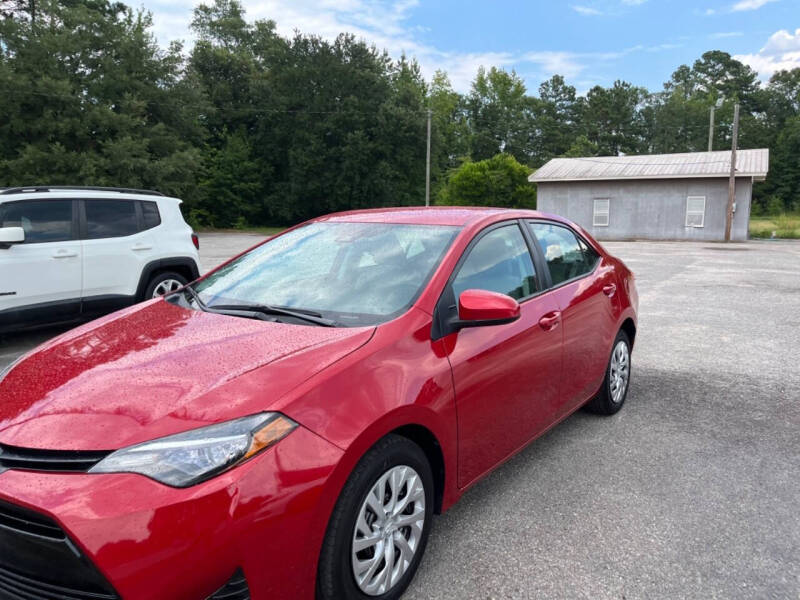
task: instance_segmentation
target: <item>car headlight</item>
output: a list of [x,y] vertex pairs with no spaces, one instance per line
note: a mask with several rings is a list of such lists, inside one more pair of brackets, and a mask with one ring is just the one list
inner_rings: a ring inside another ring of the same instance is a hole
[[265,412],[243,418],[158,439],[115,451],[90,469],[89,473],[137,473],[173,487],[187,487],[209,479],[239,464],[278,442],[297,427],[297,423],[278,413]]

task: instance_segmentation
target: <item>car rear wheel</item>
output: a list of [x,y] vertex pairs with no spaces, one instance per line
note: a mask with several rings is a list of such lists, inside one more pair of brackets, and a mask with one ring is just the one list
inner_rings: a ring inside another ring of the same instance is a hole
[[144,297],[147,300],[160,297],[173,292],[184,286],[188,283],[184,276],[174,272],[164,272],[153,277],[149,283],[146,289]]
[[317,583],[317,600],[363,600],[367,599],[392,600],[400,597],[411,581],[419,565],[425,549],[431,525],[433,502],[433,475],[425,454],[416,444],[401,436],[389,435],[374,446],[359,462],[344,487],[332,514],[320,556]]
[[609,415],[615,414],[622,408],[628,392],[631,372],[631,354],[630,341],[627,334],[621,330],[617,335],[613,345],[603,384],[599,392],[585,407],[590,411],[598,414]]

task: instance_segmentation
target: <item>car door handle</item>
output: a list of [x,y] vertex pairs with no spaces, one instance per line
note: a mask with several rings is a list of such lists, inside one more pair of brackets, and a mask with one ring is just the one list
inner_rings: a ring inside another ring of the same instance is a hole
[[603,293],[609,297],[612,297],[615,293],[617,288],[615,284],[611,284],[605,285],[603,288]]
[[542,316],[539,321],[539,325],[543,330],[548,331],[555,329],[558,325],[561,319],[561,311],[553,311]]
[[73,251],[62,250],[52,254],[52,257],[55,259],[69,258],[78,256],[78,253]]
[[137,244],[130,248],[134,251],[141,251],[148,250],[152,249],[152,246],[143,244]]

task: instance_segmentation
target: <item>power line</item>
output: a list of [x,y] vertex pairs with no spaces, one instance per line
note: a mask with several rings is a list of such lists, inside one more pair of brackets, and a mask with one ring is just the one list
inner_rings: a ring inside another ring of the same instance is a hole
[[[377,114],[377,110],[368,111],[351,109],[325,110],[290,109],[281,109],[262,106],[245,106],[222,110],[210,102],[206,104],[187,104],[176,100],[182,107],[202,111],[230,113],[245,113],[249,112],[285,114]],[[6,93],[15,93],[19,96],[32,95],[65,100],[93,100],[92,97],[80,93],[70,94],[60,94],[35,91],[7,90]],[[140,98],[133,98],[133,101],[139,101],[151,105],[168,108],[172,106],[155,100]],[[409,109],[408,112],[414,114],[427,115],[428,109]],[[95,106],[101,106],[114,101],[105,99],[100,103]],[[119,104],[125,98],[120,98],[114,104]]]

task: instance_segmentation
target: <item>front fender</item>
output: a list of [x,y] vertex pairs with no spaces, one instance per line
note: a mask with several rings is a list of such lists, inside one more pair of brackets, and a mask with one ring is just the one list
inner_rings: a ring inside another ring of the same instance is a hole
[[378,440],[401,427],[412,425],[423,427],[433,435],[441,448],[444,463],[443,510],[453,504],[458,494],[455,476],[457,471],[457,424],[451,370],[441,342],[430,340],[431,316],[419,309],[413,309],[403,317],[379,327],[370,342],[310,379],[292,393],[292,398],[285,398],[278,409],[301,425],[341,449],[344,453],[325,483],[324,490],[314,512],[312,531],[319,532],[309,543],[308,552],[314,557],[312,577],[316,572],[316,563],[330,516],[341,491],[358,461]]

